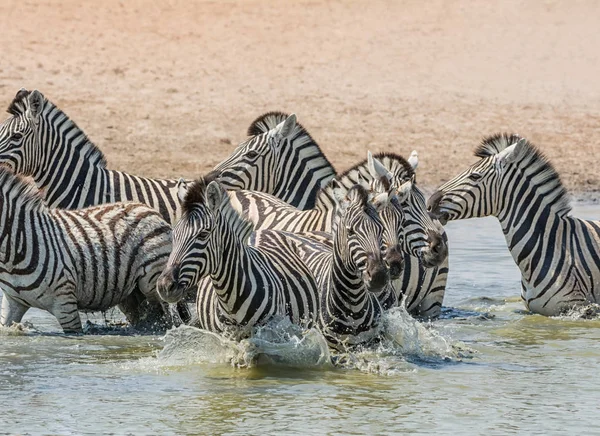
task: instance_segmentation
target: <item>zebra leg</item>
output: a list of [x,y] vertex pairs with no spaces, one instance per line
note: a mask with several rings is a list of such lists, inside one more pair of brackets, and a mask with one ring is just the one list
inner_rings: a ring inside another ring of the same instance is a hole
[[145,300],[145,298],[141,292],[136,288],[134,292],[127,297],[117,306],[125,316],[128,322],[132,325],[137,325],[140,321],[141,316],[142,318],[141,310],[141,306]]
[[15,323],[19,323],[22,319],[22,318],[29,308],[29,306],[26,306],[15,300],[9,296],[5,293],[3,293],[2,300],[2,304],[0,318],[0,324],[4,326],[9,326]]
[[55,299],[51,308],[50,312],[56,317],[62,328],[64,333],[76,333],[80,334],[83,333],[82,325],[79,313],[77,300],[74,288],[71,290],[67,290],[63,289],[59,290],[60,295]]

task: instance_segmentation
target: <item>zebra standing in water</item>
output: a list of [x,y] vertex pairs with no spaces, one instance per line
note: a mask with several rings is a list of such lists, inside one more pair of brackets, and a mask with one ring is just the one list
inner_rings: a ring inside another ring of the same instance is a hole
[[173,229],[173,249],[166,267],[158,282],[158,291],[163,300],[174,303],[181,300],[189,289],[203,279],[198,298],[198,310],[199,326],[210,331],[224,332],[237,339],[248,336],[253,327],[264,322],[277,315],[289,317],[293,323],[311,326],[318,312],[317,288],[311,272],[296,253],[295,246],[281,236],[272,249],[247,244],[253,229],[252,223],[241,216],[231,205],[226,191],[218,182],[212,181],[207,185],[203,178],[191,184],[186,193],[183,205],[185,213]]
[[522,297],[527,308],[533,312],[549,316],[558,315],[573,307],[599,302],[600,272],[600,222],[583,220],[569,215],[571,209],[566,191],[555,169],[543,154],[527,140],[514,134],[498,134],[484,139],[474,154],[481,159],[453,179],[442,185],[429,201],[430,210],[444,221],[493,215],[499,219],[510,253],[521,271]]
[[[48,208],[37,190],[6,168],[0,168],[0,282],[3,292],[0,322],[4,327],[19,322],[30,307],[45,309],[55,316],[66,333],[82,333],[82,326],[78,310],[93,311],[104,311],[120,303],[134,290],[138,290],[155,304],[161,305],[156,290],[156,280],[163,269],[171,250],[171,228],[154,209],[138,203],[119,203],[72,211]],[[141,320],[129,319],[134,325]]]
[[[302,258],[316,279],[320,294],[319,326],[330,346],[339,350],[365,345],[378,338],[381,332],[381,313],[396,304],[396,297],[393,289],[390,285],[388,273],[384,258],[385,247],[383,243],[384,226],[377,212],[386,207],[386,201],[371,201],[368,193],[360,184],[348,189],[338,186],[333,190],[337,205],[332,227],[333,246],[321,244],[314,239],[297,235],[289,236],[296,243]],[[257,233],[257,241],[264,246],[270,245],[275,249],[278,245],[272,241],[272,235],[277,231],[263,231]]]
[[[173,225],[181,214],[180,202],[177,197],[177,180],[148,179],[109,169],[103,154],[67,115],[38,91],[29,91],[22,89],[16,95],[8,110],[11,116],[0,125],[0,164],[6,165],[16,173],[32,177],[39,189],[45,191],[45,200],[49,206],[67,209],[77,209],[90,206],[121,201],[137,201],[147,204],[160,212],[164,219]],[[266,114],[251,125],[250,130],[256,134],[238,146],[238,150],[248,150],[247,158],[240,157],[218,166],[226,183],[248,174],[248,159],[253,166],[259,162],[271,162],[274,155],[279,156],[284,148],[286,156],[294,156],[299,166],[306,169],[307,176],[297,171],[294,178],[288,177],[286,183],[277,180],[277,186],[284,187],[291,192],[300,192],[300,187],[308,192],[319,188],[323,178],[328,178],[333,169],[327,170],[326,160],[308,133],[297,124],[295,116],[289,116],[269,130],[259,133],[254,125],[263,125],[263,119],[270,119],[270,114]],[[250,172],[253,178],[245,181],[244,187],[257,189],[263,186],[267,189],[275,189],[270,185],[263,185],[261,181],[266,177],[263,172],[270,170],[264,165],[260,165]],[[129,300],[119,307],[131,317],[143,298],[139,293],[134,292]],[[186,318],[186,308],[180,307],[181,315]],[[322,166],[322,170],[314,170]]]
[[[398,194],[398,200],[391,202],[390,207],[381,212],[386,229],[387,259],[390,265],[394,286],[408,311],[415,316],[433,318],[439,316],[444,294],[448,270],[446,235],[441,225],[432,221],[427,212],[424,196],[414,182],[414,172],[412,166],[400,156],[388,153],[380,153],[358,164],[333,179],[347,188],[362,181],[385,180],[385,191],[391,186]],[[333,193],[333,183],[329,183],[317,194],[315,207],[311,210],[301,211],[270,195],[251,191],[234,191],[229,194],[236,209],[244,211],[255,224],[256,229],[271,229],[297,233],[321,231],[331,233],[331,224],[336,205]],[[405,217],[402,226],[398,226],[398,201]],[[392,267],[401,263],[404,267],[402,271]],[[405,252],[410,256],[401,256]],[[183,184],[180,189],[185,190]]]

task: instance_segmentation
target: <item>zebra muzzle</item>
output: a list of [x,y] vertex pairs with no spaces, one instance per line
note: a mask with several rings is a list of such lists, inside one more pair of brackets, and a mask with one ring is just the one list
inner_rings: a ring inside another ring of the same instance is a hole
[[399,278],[402,274],[404,267],[404,257],[401,250],[397,247],[393,247],[388,250],[386,254],[385,261],[388,267],[389,271],[389,275],[391,280],[395,280]]
[[180,267],[177,265],[173,265],[175,266],[165,269],[159,277],[157,283],[157,290],[160,297],[168,303],[176,303],[184,297],[187,286],[180,282]]
[[365,282],[369,291],[374,292],[378,291],[382,289],[388,284],[389,280],[389,271],[384,261],[380,259],[371,259],[368,264],[365,276]]

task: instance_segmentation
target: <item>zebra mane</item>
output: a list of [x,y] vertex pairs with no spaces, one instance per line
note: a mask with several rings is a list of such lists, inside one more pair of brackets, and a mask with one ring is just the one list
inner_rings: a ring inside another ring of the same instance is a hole
[[[527,140],[520,149],[514,152],[519,154],[513,164],[531,174],[531,183],[536,186],[544,186],[553,190],[557,190],[555,205],[556,209],[559,214],[566,214],[571,211],[571,207],[567,191],[562,182],[559,174],[553,165],[544,153],[536,146]],[[501,133],[485,138],[475,152],[476,156],[483,158],[496,155],[513,144],[524,138],[516,134]]]
[[266,133],[275,127],[282,122],[286,120],[289,115],[283,112],[279,111],[272,111],[265,113],[255,119],[250,125],[247,131],[247,136],[255,136]]
[[[381,162],[393,175],[397,182],[407,180],[415,176],[415,171],[408,161],[403,157],[397,154],[389,152],[380,152],[372,156]],[[339,178],[345,177],[358,170],[360,172],[368,171],[368,160],[365,159],[347,170],[340,174]]]
[[26,108],[24,101],[32,92],[24,89],[20,89],[15,96],[13,100],[10,104],[7,110],[9,114],[16,116],[23,114]]
[[492,156],[497,154],[511,145],[522,139],[518,134],[498,133],[491,136],[484,138],[481,143],[476,149],[474,153],[476,157],[484,158]]
[[[229,224],[234,231],[244,243],[248,240],[254,228],[254,223],[250,220],[240,214],[231,204],[229,196],[226,193],[220,206],[220,211],[224,218]],[[185,195],[182,205],[184,214],[189,214],[199,205],[205,205],[207,200],[206,191],[208,184],[215,179],[211,175],[197,179],[191,183]]]
[[14,173],[7,167],[0,165],[0,193],[3,200],[14,201],[20,201],[26,207],[31,210],[41,211],[46,209],[42,192],[38,189],[36,185],[27,179],[19,175]]
[[[283,112],[277,111],[271,111],[260,116],[252,122],[248,129],[247,136],[256,136],[266,133],[274,128],[279,124],[287,119],[289,115]],[[333,166],[322,151],[320,147],[305,128],[298,122],[297,122],[292,136],[294,141],[301,137],[306,138],[303,144],[303,148],[307,148],[308,144],[314,146],[318,151],[318,156],[311,155],[311,160],[319,158],[323,161],[320,167],[330,167],[334,172],[335,170]]]

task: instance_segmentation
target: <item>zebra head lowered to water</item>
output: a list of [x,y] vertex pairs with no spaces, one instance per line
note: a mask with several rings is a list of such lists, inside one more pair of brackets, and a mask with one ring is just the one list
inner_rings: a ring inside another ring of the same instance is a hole
[[237,337],[248,334],[251,327],[264,322],[274,316],[287,316],[296,324],[311,325],[318,312],[317,288],[311,272],[298,255],[294,246],[283,233],[276,235],[277,243],[274,248],[263,247],[259,244],[250,245],[248,241],[253,229],[252,223],[244,218],[232,207],[226,191],[218,182],[200,179],[187,188],[183,202],[184,214],[173,230],[173,249],[167,265],[158,283],[158,292],[165,301],[174,302],[181,300],[189,290],[201,282],[197,297],[199,323],[201,327],[215,331],[230,331]]
[[216,177],[225,188],[232,190],[244,189],[269,193],[302,210],[314,207],[317,192],[324,184],[335,176],[335,170],[305,128],[297,122],[295,114],[289,115],[279,112],[269,112],[256,119],[250,126],[248,130],[249,139],[238,145],[229,158],[217,165],[209,176]]
[[[65,332],[82,332],[82,325],[78,311],[105,311],[121,303],[134,291],[139,290],[155,307],[150,313],[156,317],[148,322],[167,320],[167,313],[156,292],[156,281],[164,267],[171,249],[171,228],[155,210],[138,203],[119,203],[99,206],[73,211],[48,208],[35,187],[27,183],[7,168],[0,168],[0,284],[3,292],[0,322],[5,325],[19,322],[30,307],[47,310],[56,317]],[[144,321],[130,314],[129,321],[134,325]]]
[[522,297],[529,310],[545,315],[558,315],[574,306],[597,303],[600,283],[600,222],[583,220],[570,216],[571,209],[566,191],[554,167],[540,151],[526,139],[514,134],[498,134],[484,139],[474,154],[481,159],[451,180],[442,185],[429,201],[430,211],[445,221],[493,215],[499,219],[509,249],[522,274]]

